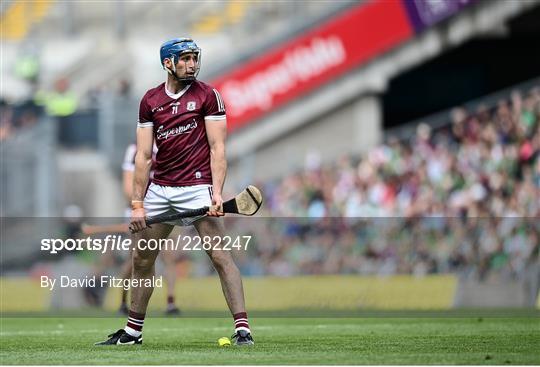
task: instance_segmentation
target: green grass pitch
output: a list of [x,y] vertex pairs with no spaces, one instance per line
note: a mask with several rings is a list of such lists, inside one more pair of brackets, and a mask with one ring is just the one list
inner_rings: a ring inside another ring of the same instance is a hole
[[155,365],[196,364],[331,364],[483,364],[492,365],[515,364],[540,364],[540,322],[538,318],[522,317],[505,318],[499,317],[451,317],[447,318],[409,317],[404,318],[382,317],[348,318],[252,318],[251,322],[256,343],[255,347],[218,347],[217,338],[232,334],[231,320],[224,318],[150,318],[145,321],[143,346],[97,347],[92,344],[124,325],[124,318],[22,318],[2,317],[1,328],[0,363],[4,365],[21,364],[62,364],[123,365],[150,364]]

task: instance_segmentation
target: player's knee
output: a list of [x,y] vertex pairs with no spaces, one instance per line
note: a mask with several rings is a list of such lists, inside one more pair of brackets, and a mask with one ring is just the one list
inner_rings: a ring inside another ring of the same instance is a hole
[[133,266],[136,271],[142,271],[151,269],[153,266],[155,261],[155,257],[151,256],[146,256],[148,255],[138,251],[135,251],[133,255]]

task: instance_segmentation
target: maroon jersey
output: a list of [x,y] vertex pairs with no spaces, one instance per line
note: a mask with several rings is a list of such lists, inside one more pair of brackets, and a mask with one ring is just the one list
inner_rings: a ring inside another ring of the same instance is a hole
[[202,184],[212,184],[212,179],[210,165],[210,149],[207,139],[205,125],[205,120],[222,120],[226,119],[224,103],[218,91],[202,81],[194,81],[177,94],[173,94],[166,90],[164,83],[148,91],[142,99],[140,105],[138,127],[152,127],[157,148],[157,153],[155,158],[153,182],[160,185],[169,186],[190,186]]

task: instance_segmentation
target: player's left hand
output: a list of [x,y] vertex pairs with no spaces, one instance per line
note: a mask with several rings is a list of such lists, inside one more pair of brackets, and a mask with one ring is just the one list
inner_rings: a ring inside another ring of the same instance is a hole
[[212,199],[212,205],[208,211],[207,210],[207,214],[208,216],[217,217],[224,216],[225,214],[223,211],[223,200],[221,196],[221,194],[218,194],[214,193]]

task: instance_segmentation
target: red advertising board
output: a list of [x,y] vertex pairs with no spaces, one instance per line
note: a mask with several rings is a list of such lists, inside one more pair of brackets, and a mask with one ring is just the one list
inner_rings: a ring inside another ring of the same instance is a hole
[[233,131],[259,118],[281,106],[311,91],[329,81],[338,77],[412,37],[414,33],[401,0],[373,0],[350,9],[299,37],[293,39],[233,70],[211,83],[221,92],[227,107],[229,131]]

